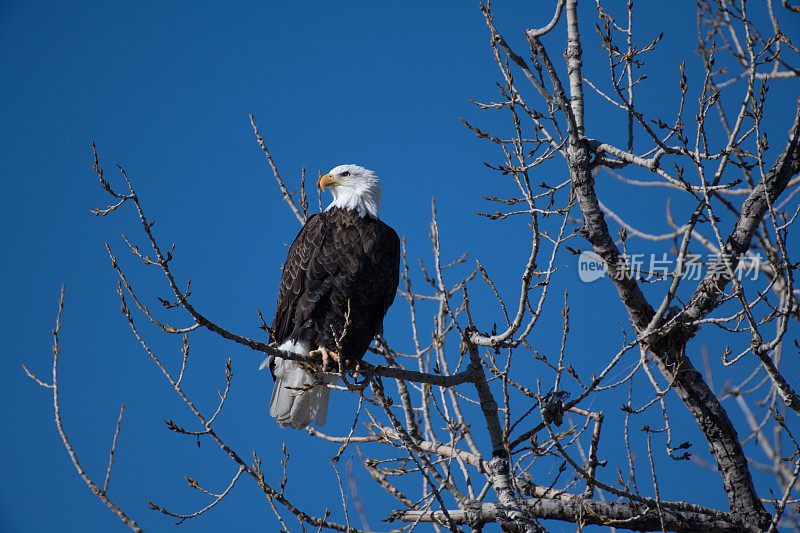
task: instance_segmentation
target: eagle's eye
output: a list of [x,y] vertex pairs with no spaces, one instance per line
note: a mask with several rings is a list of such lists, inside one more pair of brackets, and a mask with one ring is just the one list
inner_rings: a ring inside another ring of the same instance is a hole
[[350,172],[349,171],[345,171],[340,175],[343,177],[348,177],[350,176]]

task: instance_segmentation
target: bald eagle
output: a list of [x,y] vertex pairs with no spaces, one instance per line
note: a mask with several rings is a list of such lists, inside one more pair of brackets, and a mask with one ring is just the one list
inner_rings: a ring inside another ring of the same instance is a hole
[[[320,178],[317,186],[330,189],[334,199],[324,212],[309,217],[292,244],[286,259],[278,292],[276,312],[271,331],[274,343],[279,349],[321,360],[324,370],[341,360],[346,368],[353,369],[362,358],[375,335],[381,331],[384,317],[394,299],[399,279],[400,243],[396,232],[378,218],[381,189],[376,173],[356,165],[339,165]],[[272,356],[262,362],[262,368],[268,365],[275,381],[268,411],[281,427],[304,428],[314,421],[319,427],[326,423],[330,390],[329,385],[337,382],[336,375],[315,372],[306,365]]]

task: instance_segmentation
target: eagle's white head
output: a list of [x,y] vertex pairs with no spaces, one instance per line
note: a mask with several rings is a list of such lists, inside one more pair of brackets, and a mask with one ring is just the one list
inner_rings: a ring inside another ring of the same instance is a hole
[[334,167],[330,172],[319,179],[318,186],[322,189],[329,188],[333,196],[333,200],[326,210],[336,207],[347,209],[356,210],[362,218],[367,214],[377,220],[381,196],[381,187],[377,175],[372,171],[354,164],[345,164]]

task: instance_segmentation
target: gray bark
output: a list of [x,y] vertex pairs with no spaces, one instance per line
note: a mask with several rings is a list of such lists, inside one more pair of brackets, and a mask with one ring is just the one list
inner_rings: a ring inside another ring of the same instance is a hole
[[[695,512],[660,508],[661,518],[658,509],[634,506],[624,502],[607,502],[577,499],[567,501],[539,499],[529,499],[522,501],[528,514],[540,519],[566,521],[574,524],[614,526],[635,531],[662,531],[662,519],[664,530],[680,532],[729,533],[740,533],[759,530],[738,521],[728,514],[727,519]],[[504,512],[496,504],[484,503],[468,510],[452,510],[447,512],[456,523],[474,526],[501,520]],[[406,511],[397,518],[408,523],[416,521],[447,523],[443,512]]]

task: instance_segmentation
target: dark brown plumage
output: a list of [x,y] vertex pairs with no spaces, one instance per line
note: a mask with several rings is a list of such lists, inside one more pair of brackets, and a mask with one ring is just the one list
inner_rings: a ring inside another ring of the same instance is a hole
[[[274,339],[279,345],[287,340],[304,341],[314,349],[321,345],[332,351],[340,351],[346,365],[351,368],[363,357],[374,336],[382,330],[383,319],[394,299],[399,279],[400,243],[396,232],[383,222],[368,215],[363,217],[356,211],[336,207],[310,217],[293,242],[286,260],[279,289],[276,312],[272,327]],[[349,301],[349,322],[344,337],[336,341],[343,331]]]

